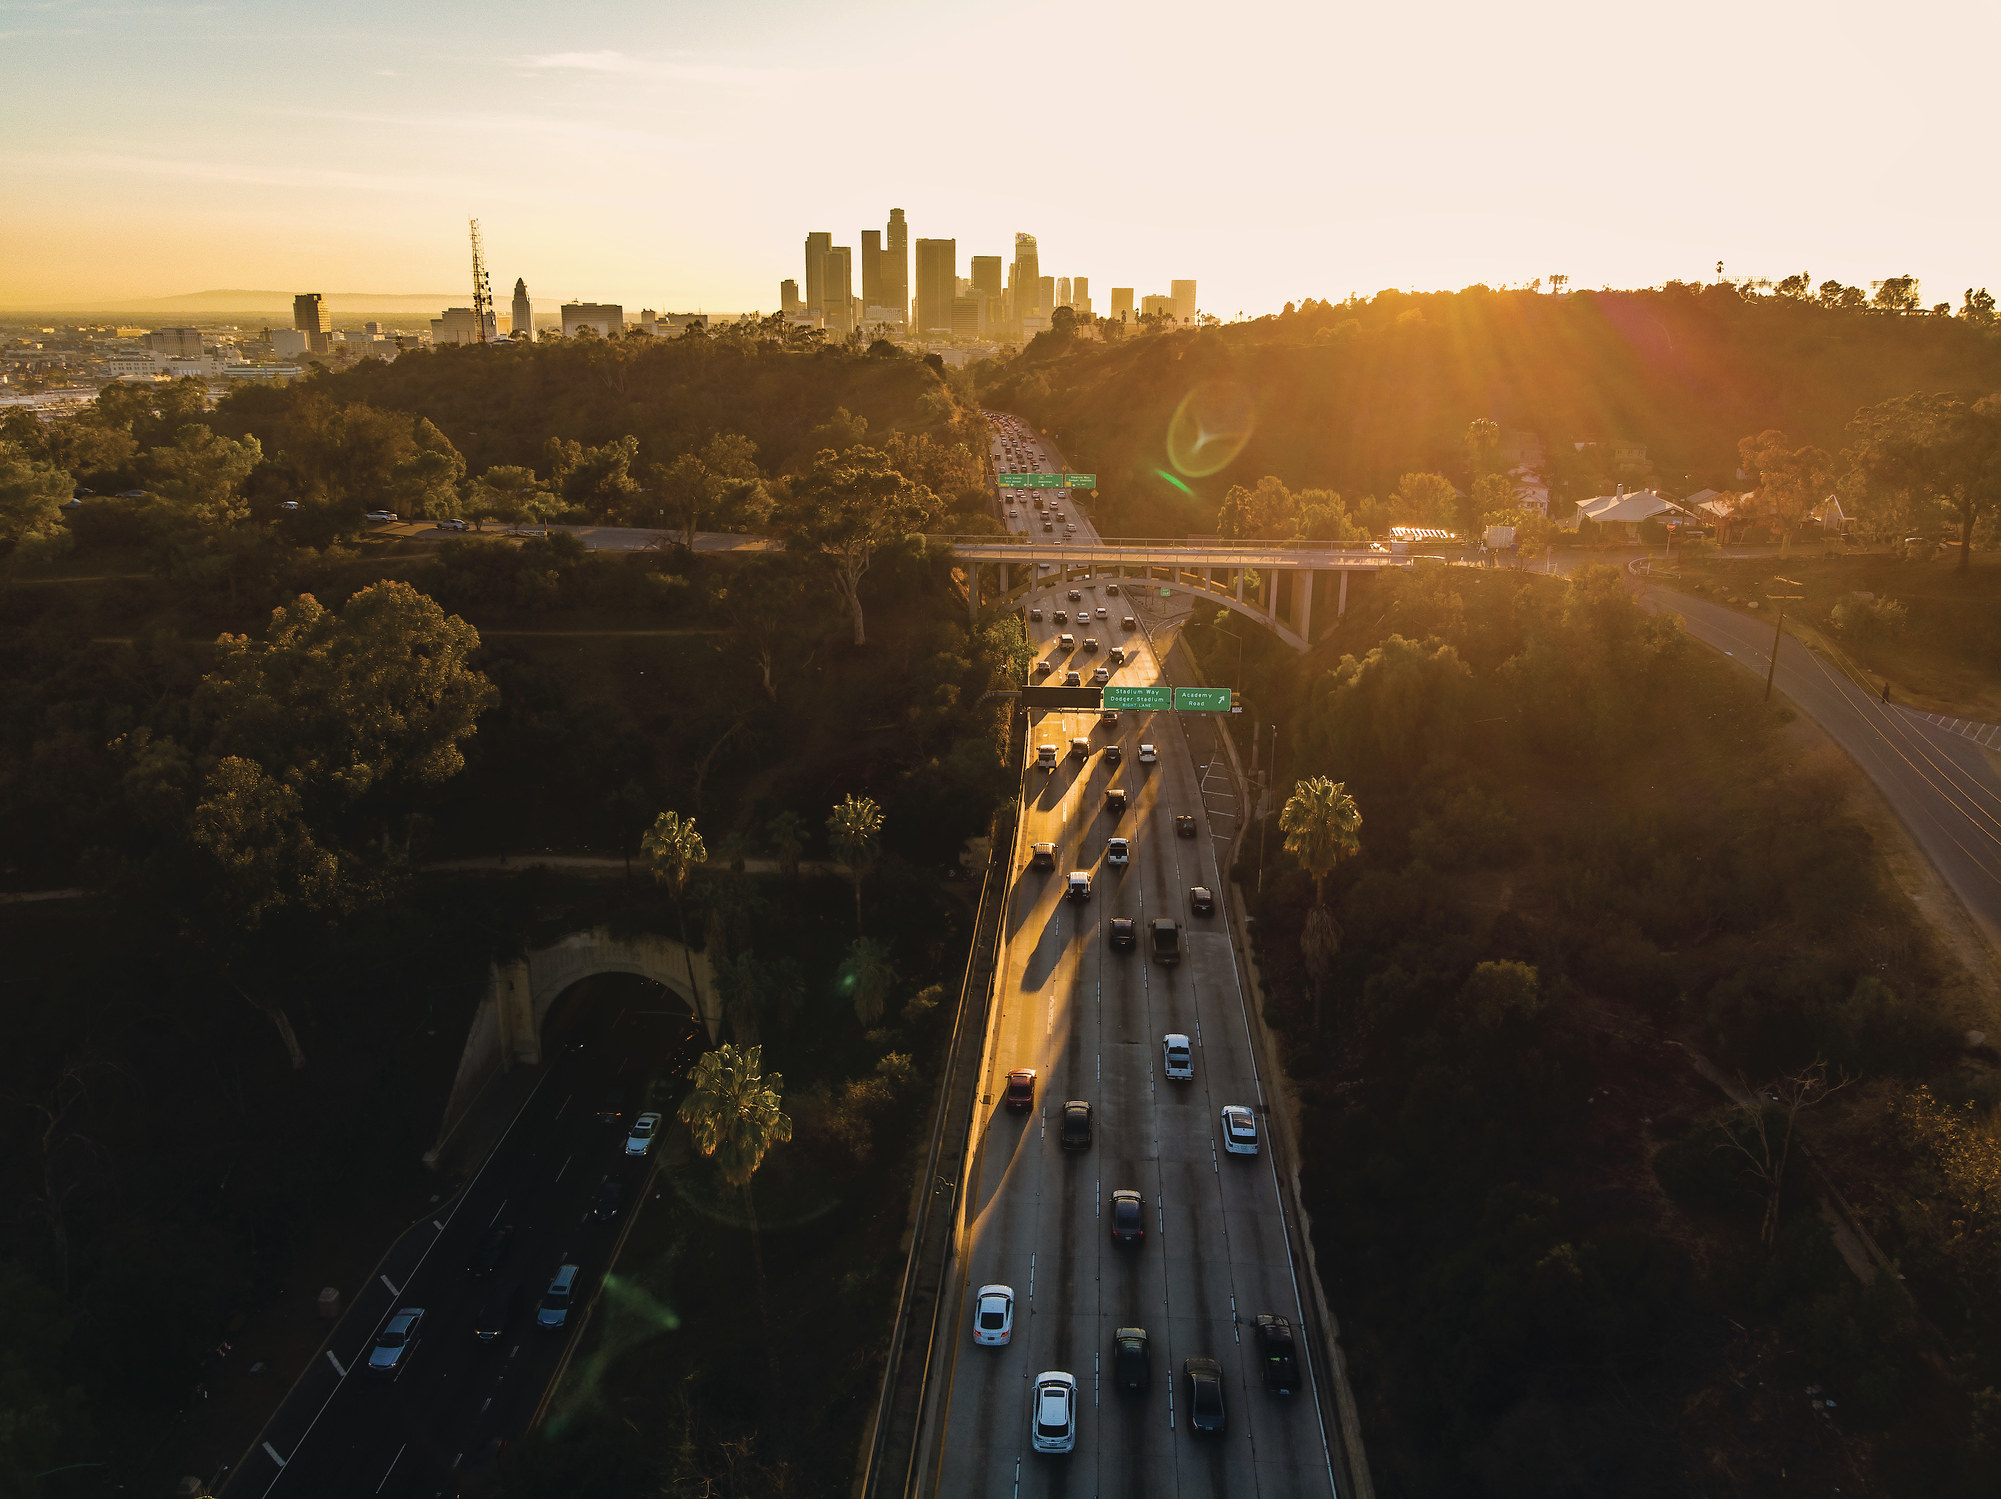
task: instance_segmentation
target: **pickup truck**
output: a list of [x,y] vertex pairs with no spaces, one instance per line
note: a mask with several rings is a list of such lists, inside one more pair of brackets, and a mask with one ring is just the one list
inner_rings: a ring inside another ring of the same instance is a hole
[[1181,955],[1180,925],[1171,919],[1161,918],[1150,923],[1153,956],[1160,962],[1171,965],[1179,962]]
[[1036,764],[1038,768],[1046,770],[1054,770],[1058,763],[1058,754],[1056,745],[1046,743],[1038,746]]

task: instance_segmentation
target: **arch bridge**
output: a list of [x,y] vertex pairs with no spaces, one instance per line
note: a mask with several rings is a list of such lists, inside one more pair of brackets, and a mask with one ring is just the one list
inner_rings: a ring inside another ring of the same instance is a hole
[[[983,567],[996,567],[1000,598],[1024,596],[1040,581],[1056,587],[1079,577],[1107,577],[1192,593],[1263,625],[1297,652],[1311,647],[1316,610],[1324,621],[1330,606],[1337,617],[1346,611],[1350,575],[1409,567],[1410,559],[1358,545],[1312,542],[1194,542],[1159,539],[1036,541],[1024,537],[982,536],[931,536],[928,541],[947,543],[966,571],[969,609],[976,615],[981,597]],[[1045,579],[1044,564],[1059,570]]]

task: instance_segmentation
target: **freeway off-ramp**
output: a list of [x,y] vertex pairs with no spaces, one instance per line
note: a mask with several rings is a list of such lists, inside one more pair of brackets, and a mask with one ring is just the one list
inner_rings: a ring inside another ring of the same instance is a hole
[[[970,1345],[970,1297],[951,1301],[934,1358],[941,1374],[920,1492],[942,1496],[1044,1494],[1333,1495],[1335,1467],[1314,1387],[1285,1397],[1262,1390],[1250,1325],[1264,1311],[1307,1327],[1272,1152],[1230,1157],[1220,1149],[1217,1112],[1227,1103],[1265,1105],[1226,918],[1191,914],[1189,887],[1225,888],[1194,759],[1172,717],[1129,712],[1112,731],[1081,713],[1033,716],[1029,744],[1090,738],[1088,760],[1064,758],[1054,772],[1030,771],[1004,931],[1006,947],[980,1084],[959,1291],[996,1281],[1016,1288],[1014,1342],[999,1350]],[[1137,663],[1113,671],[1114,682],[1141,684],[1164,680],[1143,634],[1120,629],[1126,596],[1102,578],[1033,594],[1046,618],[1030,629],[1046,653],[1059,630],[1051,610],[1106,607],[1107,619],[1073,627],[1084,673],[1105,658],[1080,652],[1083,637],[1141,649]],[[1070,1456],[1038,1456],[1029,1449],[1032,1378],[1045,1369],[1069,1370],[1081,1386],[1078,1444]],[[1224,1367],[1228,1428],[1219,1440],[1190,1433],[1179,1371],[1190,1356],[1214,1356]],[[1181,921],[1186,957],[1172,966],[1107,946],[1113,916]],[[1145,1394],[1115,1395],[1108,1378],[1112,1330],[1143,1325],[1152,1339],[1153,1384]],[[1146,1238],[1136,1247],[1113,1246],[1104,1216],[1112,1192],[1127,1187],[1144,1195]],[[1057,1146],[1056,1111],[1071,1097],[1093,1103],[1094,1145],[1067,1157]],[[1194,1081],[1169,1084],[1161,1072],[1161,1035],[1184,1032],[1195,1041]],[[1007,1071],[1037,1069],[1036,1110],[1014,1115],[999,1107]],[[1091,871],[1095,896],[1081,906],[1061,899],[1070,869]],[[1131,839],[1132,864],[1121,872],[1104,863],[1105,839]],[[1055,843],[1055,870],[1027,869],[1029,845]],[[1106,812],[1106,788],[1124,786],[1132,804],[1121,817]],[[1198,837],[1177,837],[1174,814],[1195,813]],[[1140,742],[1158,746],[1158,764],[1138,764]],[[1104,748],[1118,743],[1122,762],[1108,765]]]

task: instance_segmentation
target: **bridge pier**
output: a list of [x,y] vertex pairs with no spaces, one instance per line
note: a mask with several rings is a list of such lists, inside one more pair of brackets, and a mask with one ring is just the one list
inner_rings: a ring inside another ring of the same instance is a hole
[[1347,602],[1348,586],[1351,569],[1342,568],[1340,572],[1339,598],[1337,609],[1337,616],[1345,616]]
[[1310,647],[1312,638],[1310,631],[1313,596],[1318,574],[1314,570],[1306,569],[1294,575],[1304,583],[1303,595],[1298,601],[1298,633]]

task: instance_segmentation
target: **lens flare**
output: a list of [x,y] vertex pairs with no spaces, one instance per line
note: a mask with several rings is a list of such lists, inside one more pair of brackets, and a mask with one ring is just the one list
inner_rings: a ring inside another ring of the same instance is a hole
[[1255,407],[1247,391],[1234,381],[1220,380],[1201,383],[1184,397],[1171,420],[1167,435],[1167,456],[1172,467],[1184,476],[1197,479],[1214,475],[1234,461],[1250,438],[1255,427]]
[[1173,487],[1192,497],[1194,493],[1190,486],[1177,476],[1164,469],[1155,469],[1155,474]]

